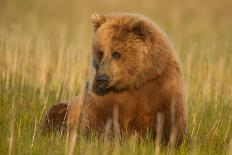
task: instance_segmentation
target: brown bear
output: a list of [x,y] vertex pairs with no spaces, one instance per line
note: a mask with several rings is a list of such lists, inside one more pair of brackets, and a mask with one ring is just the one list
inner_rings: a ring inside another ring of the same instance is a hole
[[183,78],[180,65],[175,55],[173,47],[163,31],[159,28],[148,18],[137,14],[121,14],[100,15],[96,14],[91,15],[95,33],[92,46],[93,56],[93,65],[96,71],[94,77],[86,85],[78,99],[69,104],[63,103],[54,106],[47,112],[43,129],[46,133],[56,128],[61,131],[66,131],[77,127],[86,133],[90,131],[94,131],[98,133],[103,133],[107,129],[128,134],[136,133],[139,137],[143,137],[150,131],[155,141],[159,132],[164,143],[166,144],[172,140],[176,144],[180,144],[186,131],[185,100]]

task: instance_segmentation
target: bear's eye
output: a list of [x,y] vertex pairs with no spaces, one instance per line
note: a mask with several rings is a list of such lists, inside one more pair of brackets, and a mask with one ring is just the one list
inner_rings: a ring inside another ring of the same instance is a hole
[[116,51],[115,50],[112,54],[112,57],[115,59],[119,59],[121,57],[121,53],[120,53]]
[[102,51],[98,51],[97,53],[97,57],[101,60],[103,57],[103,52]]

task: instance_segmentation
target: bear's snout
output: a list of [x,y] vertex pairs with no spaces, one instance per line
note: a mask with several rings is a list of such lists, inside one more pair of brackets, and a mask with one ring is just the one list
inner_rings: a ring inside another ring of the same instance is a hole
[[109,77],[107,75],[103,74],[104,75],[100,75],[96,76],[96,83],[97,87],[99,87],[103,89],[106,89],[109,85]]
[[94,81],[93,91],[98,95],[102,95],[108,92],[110,85],[110,80],[109,76],[108,76],[105,74],[97,75],[99,74],[97,74]]

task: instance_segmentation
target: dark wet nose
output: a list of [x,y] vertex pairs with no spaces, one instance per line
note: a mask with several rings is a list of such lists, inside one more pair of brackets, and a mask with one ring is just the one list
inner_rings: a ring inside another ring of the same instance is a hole
[[103,74],[104,75],[98,75],[96,78],[96,82],[97,86],[103,89],[107,88],[109,84],[109,77],[107,75]]

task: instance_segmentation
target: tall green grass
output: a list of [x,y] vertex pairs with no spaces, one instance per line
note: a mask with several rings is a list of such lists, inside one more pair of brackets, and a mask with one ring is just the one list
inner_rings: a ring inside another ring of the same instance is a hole
[[68,154],[71,145],[65,137],[61,139],[58,135],[46,136],[41,136],[38,131],[39,127],[39,122],[45,109],[59,101],[71,99],[79,93],[81,85],[87,80],[90,71],[92,29],[89,15],[94,12],[105,13],[122,11],[123,12],[135,12],[145,14],[157,22],[167,33],[174,45],[182,63],[187,87],[186,91],[188,98],[188,133],[183,144],[179,150],[167,147],[157,148],[148,137],[142,141],[138,141],[136,137],[123,137],[119,140],[108,141],[97,137],[93,135],[87,138],[83,135],[78,135],[74,146],[74,154],[175,154],[232,154],[232,82],[232,38],[231,1],[196,1],[192,0],[186,1],[158,1],[146,0],[142,2],[138,0],[132,1],[89,1],[76,1],[72,0],[64,1],[44,0],[40,1],[18,0],[0,0],[0,107],[0,154]]

